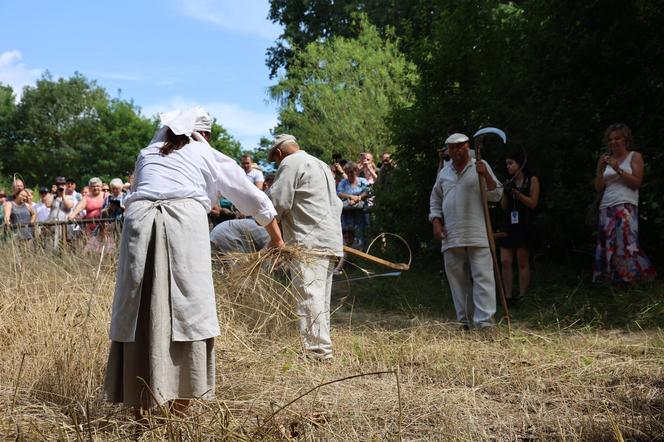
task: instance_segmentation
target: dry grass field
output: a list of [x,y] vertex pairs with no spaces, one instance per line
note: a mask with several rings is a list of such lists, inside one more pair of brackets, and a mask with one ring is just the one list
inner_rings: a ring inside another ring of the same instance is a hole
[[[427,316],[378,311],[349,302],[349,296],[334,296],[333,333],[336,355],[332,363],[316,363],[303,359],[285,285],[269,279],[263,268],[239,261],[234,270],[217,271],[218,311],[223,330],[216,342],[217,366],[217,401],[194,403],[187,418],[172,416],[165,410],[155,410],[139,440],[473,440],[526,441],[543,440],[664,440],[664,332],[655,328],[630,332],[590,327],[562,327],[543,329],[515,322],[511,333],[502,325],[494,333],[460,332],[455,324]],[[109,342],[107,336],[114,282],[115,256],[85,256],[73,253],[51,254],[6,242],[0,248],[3,271],[0,281],[0,433],[6,440],[81,440],[112,441],[133,438],[136,430],[129,411],[100,401],[100,392]]]

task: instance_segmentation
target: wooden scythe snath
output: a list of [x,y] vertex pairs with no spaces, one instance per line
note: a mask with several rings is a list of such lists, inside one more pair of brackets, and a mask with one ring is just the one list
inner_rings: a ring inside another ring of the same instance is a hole
[[[505,313],[505,317],[507,322],[508,330],[511,329],[511,322],[507,304],[501,270],[497,258],[494,233],[492,228],[488,204],[488,200],[485,186],[487,185],[484,177],[478,174],[481,195],[483,206],[485,224],[489,246],[492,257],[495,280],[501,304]],[[481,152],[483,137],[491,133],[498,135],[505,144],[506,136],[502,130],[495,128],[487,127],[477,131],[474,135],[476,154],[476,162],[481,161]]]
[[361,251],[344,245],[343,247],[343,251],[354,256],[361,258],[374,263],[379,264],[392,269],[399,270],[409,270],[409,264],[401,263],[394,263],[392,262]]

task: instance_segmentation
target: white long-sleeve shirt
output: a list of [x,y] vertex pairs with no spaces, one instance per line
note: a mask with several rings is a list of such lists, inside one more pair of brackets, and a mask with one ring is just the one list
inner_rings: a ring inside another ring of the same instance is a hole
[[125,199],[124,203],[127,210],[134,201],[145,200],[155,201],[182,198],[191,198],[199,202],[209,212],[213,202],[222,195],[231,201],[242,213],[254,217],[259,224],[266,225],[276,216],[276,212],[268,197],[247,180],[244,170],[232,159],[201,142],[191,141],[180,149],[176,150],[165,156],[159,154],[159,149],[163,146],[163,142],[156,142],[141,150],[136,161],[132,191]]
[[343,244],[340,220],[343,202],[337,197],[335,182],[328,165],[301,150],[285,157],[280,164],[273,184],[267,192],[277,211],[285,242],[298,244],[311,249],[325,250],[336,256],[343,256]]
[[[442,251],[457,247],[489,247],[488,242],[478,175],[475,166],[476,160],[472,158],[459,174],[451,163],[447,164],[439,173],[431,193],[429,219],[442,218],[448,236],[442,240]],[[494,190],[487,190],[487,200],[496,202],[500,200],[503,190],[488,164],[482,159],[497,186]]]

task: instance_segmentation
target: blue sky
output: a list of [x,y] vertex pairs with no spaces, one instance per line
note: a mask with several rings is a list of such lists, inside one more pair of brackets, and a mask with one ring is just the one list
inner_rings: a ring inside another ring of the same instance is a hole
[[198,104],[206,108],[247,149],[255,147],[261,135],[269,136],[269,131],[277,122],[276,104],[268,101],[267,88],[272,83],[265,62],[265,52],[280,33],[280,29],[267,20],[269,0],[91,0],[41,1],[19,0],[0,0],[0,82],[11,85],[18,93],[26,85],[31,85],[48,69],[54,77],[68,77],[77,71],[99,83],[114,98],[120,88],[122,99],[133,99],[147,117],[179,107]]

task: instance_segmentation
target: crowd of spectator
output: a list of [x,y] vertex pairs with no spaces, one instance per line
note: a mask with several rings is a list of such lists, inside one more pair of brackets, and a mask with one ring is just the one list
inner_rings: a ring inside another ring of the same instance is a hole
[[[332,155],[332,161],[330,168],[335,178],[336,192],[343,204],[343,209],[341,221],[344,238],[344,244],[359,249],[365,249],[367,245],[366,236],[371,220],[370,214],[374,203],[373,186],[386,184],[389,180],[390,172],[395,169],[389,152],[382,153],[378,166],[374,161],[373,155],[368,152],[362,152],[359,156],[357,162],[343,159],[341,154],[336,153]],[[261,190],[268,190],[274,179],[274,169],[269,166],[262,166],[254,162],[251,155],[245,154],[240,159],[240,164],[249,180]],[[210,213],[210,220],[213,227],[225,221],[242,218],[243,216],[233,205],[231,201],[221,197]]]
[[[125,181],[115,177],[107,183],[96,177],[92,178],[78,191],[76,179],[57,176],[50,186],[39,187],[39,196],[35,199],[32,189],[26,187],[24,181],[18,177],[13,180],[10,193],[0,189],[0,203],[3,207],[4,225],[12,227],[12,234],[19,239],[32,240],[37,232],[48,235],[56,245],[64,240],[71,241],[78,238],[86,239],[86,249],[97,250],[104,244],[113,249],[113,244],[107,240],[109,228],[104,226],[113,221],[121,221],[125,208],[124,201],[130,192],[131,176],[127,176]],[[381,154],[379,165],[375,163],[372,153],[362,152],[356,162],[343,159],[340,154],[334,154],[330,168],[335,177],[336,192],[343,204],[342,225],[345,245],[360,249],[366,248],[366,237],[371,218],[370,213],[374,203],[373,186],[387,184],[389,173],[395,167],[388,152]],[[267,191],[274,180],[275,172],[273,165],[257,164],[249,153],[240,157],[239,162],[247,177],[259,190]],[[220,195],[210,211],[209,219],[211,229],[225,221],[244,218],[230,200]],[[68,225],[63,230],[48,226],[59,222]],[[47,224],[38,228],[31,226],[34,222]],[[88,222],[76,223],[83,220]]]
[[[14,237],[24,240],[33,240],[38,233],[49,236],[57,246],[62,239],[70,241],[82,236],[87,238],[87,248],[98,248],[101,239],[106,238],[109,229],[100,222],[85,223],[83,228],[76,222],[84,220],[120,220],[124,211],[124,201],[130,189],[131,175],[126,182],[119,178],[114,178],[107,184],[95,176],[78,192],[76,179],[58,176],[50,186],[39,187],[39,197],[36,202],[31,188],[26,188],[24,181],[16,176],[13,180],[10,194],[0,188],[0,203],[3,207],[4,225],[12,228]],[[63,230],[49,225],[65,224],[67,222],[72,222]],[[31,223],[46,223],[36,228]],[[113,241],[106,241],[109,247],[113,247]]]
[[342,221],[342,230],[344,237],[344,244],[359,249],[366,249],[366,234],[371,221],[370,213],[374,203],[373,187],[388,184],[390,172],[395,168],[389,153],[385,152],[381,154],[380,163],[376,165],[372,154],[368,152],[361,152],[357,162],[342,159],[340,154],[334,154],[331,169],[337,184],[337,193],[343,204]]

